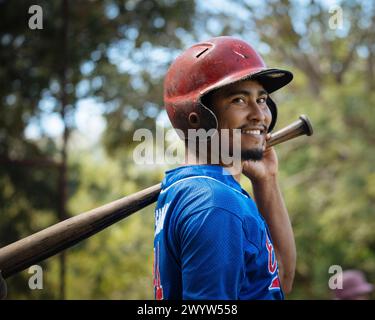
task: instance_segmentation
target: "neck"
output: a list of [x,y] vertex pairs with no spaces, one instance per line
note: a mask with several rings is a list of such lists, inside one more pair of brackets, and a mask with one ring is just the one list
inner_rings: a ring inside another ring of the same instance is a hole
[[232,175],[237,182],[240,183],[243,165],[244,163],[242,160],[240,164],[234,165],[228,165],[223,163],[220,158],[219,163],[218,162],[212,163],[210,155],[210,152],[207,152],[207,155],[199,157],[196,153],[192,152],[187,148],[185,148],[185,161],[184,165],[204,165],[208,164],[213,165],[218,165],[226,168]]

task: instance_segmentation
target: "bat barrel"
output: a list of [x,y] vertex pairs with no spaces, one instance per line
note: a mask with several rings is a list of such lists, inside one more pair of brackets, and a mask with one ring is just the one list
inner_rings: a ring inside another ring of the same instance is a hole
[[6,278],[31,266],[32,265],[66,249],[98,232],[120,220],[156,201],[160,191],[160,184],[158,184],[131,195],[112,202],[87,212],[82,213],[73,217],[60,222],[36,233],[11,244],[0,249],[0,271],[5,279]]

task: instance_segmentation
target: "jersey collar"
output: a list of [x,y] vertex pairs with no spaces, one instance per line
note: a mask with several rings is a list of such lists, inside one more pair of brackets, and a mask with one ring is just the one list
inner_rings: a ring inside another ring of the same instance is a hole
[[235,179],[231,174],[225,167],[217,165],[188,165],[179,167],[166,171],[166,175],[162,182],[162,189],[166,188],[172,184],[182,179],[195,176],[207,176],[215,179],[243,193],[247,193],[241,187],[241,186]]

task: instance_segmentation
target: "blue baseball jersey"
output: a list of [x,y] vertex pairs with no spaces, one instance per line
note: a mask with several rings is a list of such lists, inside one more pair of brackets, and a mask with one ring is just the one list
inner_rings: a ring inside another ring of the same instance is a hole
[[284,299],[283,293],[280,287],[277,262],[269,230],[254,201],[226,169],[220,166],[210,165],[193,165],[181,167],[167,171],[163,181],[155,212],[154,265],[154,290],[156,299],[191,299],[195,300],[212,299],[250,300],[255,299]]

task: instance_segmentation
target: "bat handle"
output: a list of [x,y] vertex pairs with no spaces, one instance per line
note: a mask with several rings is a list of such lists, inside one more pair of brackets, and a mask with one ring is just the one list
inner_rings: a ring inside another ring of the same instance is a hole
[[303,135],[311,136],[313,133],[313,129],[310,121],[306,115],[301,115],[298,120],[285,127],[278,131],[272,134],[270,138],[267,143],[267,147],[270,147],[286,141],[297,137]]

